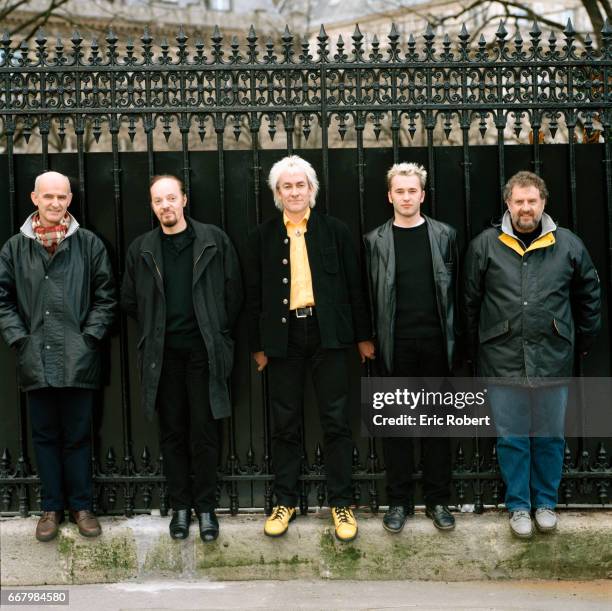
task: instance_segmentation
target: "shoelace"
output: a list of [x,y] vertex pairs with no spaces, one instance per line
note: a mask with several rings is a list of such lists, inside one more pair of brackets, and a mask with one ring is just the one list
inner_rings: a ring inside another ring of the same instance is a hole
[[282,520],[284,518],[285,514],[289,511],[287,507],[283,506],[278,506],[275,511],[274,516],[273,514],[272,519],[278,519]]
[[339,522],[348,522],[350,521],[350,517],[349,510],[348,508],[338,508],[336,509],[336,513]]

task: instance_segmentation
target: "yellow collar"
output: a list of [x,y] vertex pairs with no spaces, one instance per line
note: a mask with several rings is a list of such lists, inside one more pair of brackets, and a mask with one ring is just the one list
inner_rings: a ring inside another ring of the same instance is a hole
[[296,228],[305,228],[308,220],[309,220],[311,211],[310,207],[308,207],[304,216],[298,223],[295,223],[288,218],[285,212],[283,212],[283,220],[284,224],[288,229],[289,227]]
[[550,231],[533,241],[529,247],[525,250],[518,239],[503,232],[497,237],[500,241],[513,250],[518,253],[521,257],[528,252],[538,249],[549,247],[555,243],[555,239],[554,232]]

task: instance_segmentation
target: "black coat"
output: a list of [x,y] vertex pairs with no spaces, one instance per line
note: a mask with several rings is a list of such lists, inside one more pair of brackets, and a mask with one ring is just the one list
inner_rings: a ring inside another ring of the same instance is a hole
[[98,388],[102,383],[101,360],[99,341],[107,335],[115,318],[117,301],[114,280],[108,254],[101,240],[91,232],[80,227],[74,218],[66,236],[52,257],[35,238],[29,217],[21,228],[21,232],[8,240],[0,252],[0,330],[5,341],[16,348],[19,385],[25,391],[51,387]]
[[[193,244],[193,303],[198,325],[208,353],[209,363],[209,392],[211,407],[214,418],[223,418],[231,415],[228,381],[233,365],[234,342],[230,334],[241,307],[243,296],[240,268],[235,250],[227,235],[215,226],[188,219],[196,235]],[[121,306],[131,315],[137,318],[139,331],[137,345],[141,390],[141,406],[148,417],[152,418],[155,412],[156,398],[163,360],[166,316],[163,276],[164,272],[160,227],[138,237],[129,247],[121,294]]]
[[542,222],[552,228],[541,241],[539,247],[521,254],[516,239],[505,233],[498,227],[487,229],[471,242],[465,259],[465,286],[464,303],[470,350],[477,359],[478,376],[507,379],[519,384],[528,383],[539,384],[538,378],[572,376],[575,336],[582,342],[591,343],[601,326],[599,277],[583,242],[569,230],[556,227],[546,214]]
[[[339,220],[312,210],[305,235],[316,310],[323,348],[343,348],[360,341],[371,339],[371,332],[369,314],[363,291],[358,255],[347,226]],[[279,213],[255,228],[249,235],[249,249],[246,274],[249,333],[249,344],[252,352],[264,351],[267,357],[285,357],[287,353],[290,290],[291,286],[290,257],[290,245],[282,215]]]
[[[364,235],[366,262],[378,350],[386,372],[390,374],[393,370],[394,335],[396,312],[396,280],[395,257],[393,234],[393,219]],[[451,226],[425,216],[431,251],[432,266],[439,320],[445,342],[449,369],[453,368],[456,349],[456,341],[460,333],[456,311],[459,265],[456,232]]]

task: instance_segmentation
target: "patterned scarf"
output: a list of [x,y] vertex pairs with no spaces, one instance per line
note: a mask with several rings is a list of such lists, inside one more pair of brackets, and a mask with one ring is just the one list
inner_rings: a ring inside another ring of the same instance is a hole
[[41,225],[39,213],[36,213],[32,218],[32,227],[37,241],[52,255],[54,254],[62,240],[66,237],[66,234],[70,226],[71,220],[70,216],[67,212],[64,217],[60,220],[60,224],[49,227],[45,227]]

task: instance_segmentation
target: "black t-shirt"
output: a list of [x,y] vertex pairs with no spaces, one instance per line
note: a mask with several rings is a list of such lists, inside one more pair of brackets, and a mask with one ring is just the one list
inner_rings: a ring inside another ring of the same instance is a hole
[[166,234],[162,232],[162,244],[166,309],[166,328],[165,347],[173,349],[192,349],[201,348],[203,344],[193,305],[192,285],[193,273],[193,243],[195,236],[192,228],[188,225],[185,230],[177,234]]
[[441,336],[441,331],[433,272],[431,251],[426,222],[416,227],[405,228],[393,226],[396,272],[396,311],[395,336],[399,338],[427,338]]
[[542,225],[541,220],[538,225],[534,230],[530,232],[524,233],[518,231],[514,228],[515,235],[524,243],[525,249],[529,248],[532,242],[536,239],[540,237],[542,230]]

